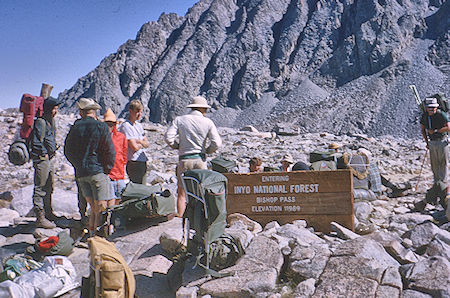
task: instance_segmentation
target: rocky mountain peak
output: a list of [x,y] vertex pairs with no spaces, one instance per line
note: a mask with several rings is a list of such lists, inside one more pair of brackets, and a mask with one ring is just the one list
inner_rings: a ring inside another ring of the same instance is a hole
[[62,108],[69,112],[75,110],[75,102],[81,97],[91,97],[97,100],[105,110],[109,107],[122,116],[126,113],[128,101],[139,98],[144,104],[146,121],[165,123],[185,112],[185,107],[192,97],[198,94],[205,95],[213,107],[211,117],[220,126],[238,127],[249,124],[262,129],[271,129],[276,123],[287,123],[299,127],[304,133],[325,130],[335,134],[354,133],[366,133],[370,135],[394,135],[408,137],[418,137],[417,125],[419,113],[408,86],[415,83],[422,97],[437,92],[449,93],[449,66],[450,28],[449,21],[450,3],[441,1],[352,0],[340,1],[294,0],[200,0],[183,16],[163,13],[157,21],[144,24],[137,34],[136,39],[127,41],[114,53],[105,58],[93,71],[78,80],[72,88],[61,93],[59,98],[65,102]]

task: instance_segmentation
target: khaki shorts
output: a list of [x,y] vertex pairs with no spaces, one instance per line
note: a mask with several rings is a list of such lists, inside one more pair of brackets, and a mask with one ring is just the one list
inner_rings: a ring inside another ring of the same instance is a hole
[[95,200],[109,200],[112,198],[111,193],[111,189],[110,180],[107,175],[103,173],[99,173],[91,176],[82,177],[77,179],[79,190],[81,192],[82,196],[94,199]]
[[182,186],[181,174],[186,171],[194,169],[207,169],[207,163],[201,159],[184,159],[179,161],[176,170],[178,181],[178,186]]

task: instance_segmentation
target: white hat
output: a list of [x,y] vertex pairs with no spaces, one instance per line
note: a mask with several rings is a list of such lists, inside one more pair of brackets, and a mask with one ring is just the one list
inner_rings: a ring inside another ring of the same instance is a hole
[[80,98],[80,99],[77,103],[78,106],[80,110],[98,109],[101,109],[101,106],[96,103],[93,99],[89,98]]
[[434,107],[439,107],[439,105],[436,98],[432,97],[430,98],[425,98],[425,106],[427,107],[431,107],[436,108]]
[[281,160],[282,162],[285,161],[291,164],[294,163],[292,156],[288,153],[284,155],[282,160]]
[[210,104],[209,106],[207,102],[207,101],[204,97],[200,96],[196,96],[194,97],[193,98],[191,104],[190,104],[185,107],[190,108],[211,108]]

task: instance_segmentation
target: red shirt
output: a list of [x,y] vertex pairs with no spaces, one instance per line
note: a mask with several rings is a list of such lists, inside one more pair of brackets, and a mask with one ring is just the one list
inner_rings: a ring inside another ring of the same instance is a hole
[[114,146],[116,154],[115,157],[115,161],[114,166],[109,174],[110,180],[119,180],[124,179],[125,171],[125,166],[127,162],[127,157],[128,143],[124,134],[117,131],[116,127],[114,127],[111,136]]

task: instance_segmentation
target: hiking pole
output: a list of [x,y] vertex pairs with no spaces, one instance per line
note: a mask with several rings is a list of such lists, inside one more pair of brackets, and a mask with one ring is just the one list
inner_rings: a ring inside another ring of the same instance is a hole
[[424,165],[428,152],[428,148],[427,148],[425,153],[421,167],[421,169],[419,175],[418,180],[415,187],[415,192],[417,192],[417,189],[419,184],[423,169]]
[[417,105],[420,107],[422,103],[422,100],[421,100],[416,87],[415,85],[409,85],[409,87],[412,91],[414,95]]

